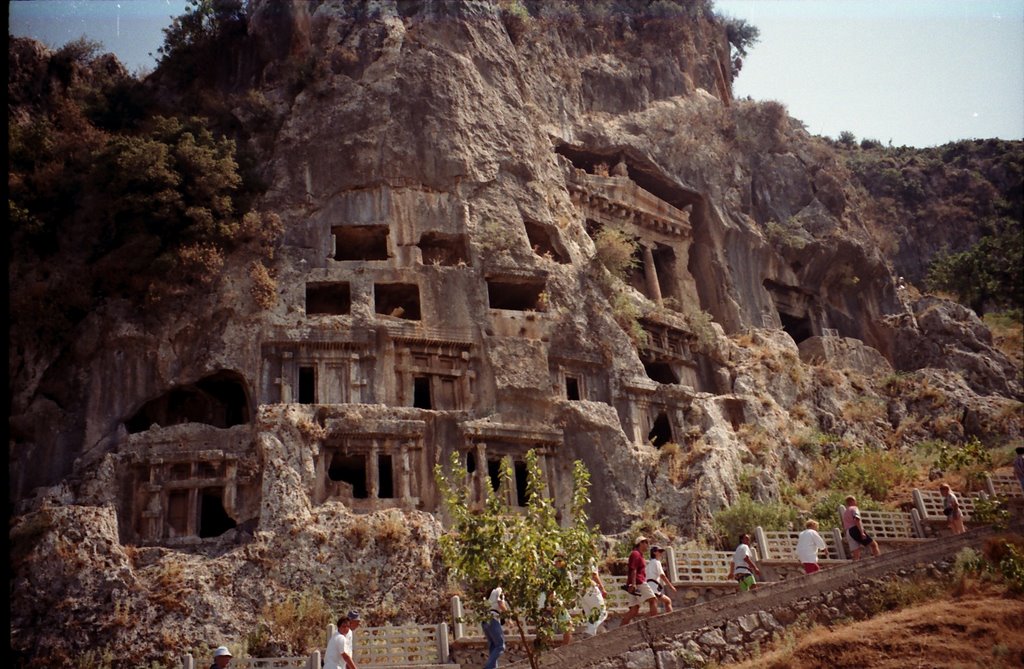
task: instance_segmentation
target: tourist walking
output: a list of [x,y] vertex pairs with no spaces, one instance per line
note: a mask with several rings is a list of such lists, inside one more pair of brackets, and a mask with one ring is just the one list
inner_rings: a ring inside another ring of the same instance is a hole
[[646,568],[646,576],[647,582],[655,592],[656,600],[662,603],[666,613],[673,611],[672,599],[665,592],[665,587],[669,588],[672,592],[676,592],[676,589],[666,574],[660,558],[664,554],[665,550],[659,546],[652,546],[650,550],[650,558],[647,563]]
[[350,611],[346,615],[339,617],[336,624],[337,630],[328,643],[324,656],[324,669],[358,669],[354,660],[353,639],[353,631],[361,625],[360,614],[356,611]]
[[608,614],[606,604],[607,593],[595,561],[591,560],[589,567],[591,585],[581,599],[580,603],[585,619],[584,634],[588,636],[595,636],[598,632],[600,626],[607,618]]
[[880,555],[880,549],[878,543],[864,530],[859,509],[856,504],[855,496],[848,496],[845,500],[845,508],[842,514],[842,520],[844,529],[853,560],[859,560],[863,546],[868,546],[872,555],[876,556]]
[[488,597],[488,619],[482,622],[483,633],[488,643],[488,659],[483,669],[497,669],[499,657],[505,652],[504,632],[501,623],[502,614],[508,610],[503,590],[500,586],[496,586],[491,591]]
[[226,646],[221,646],[216,648],[213,654],[213,663],[211,664],[210,669],[225,669],[229,664],[232,658],[232,654]]
[[752,551],[750,547],[750,535],[746,533],[740,536],[740,541],[734,553],[730,565],[729,578],[734,579],[739,583],[740,591],[744,592],[755,589],[757,585],[754,574],[760,575],[760,570],[753,558]]
[[965,532],[962,509],[957,496],[952,491],[948,484],[944,483],[940,485],[939,491],[942,496],[943,502],[943,513],[947,517],[949,529],[955,534],[960,534]]
[[621,626],[627,625],[638,615],[640,607],[645,602],[649,602],[649,618],[658,615],[658,601],[654,592],[647,581],[646,570],[646,562],[642,554],[648,550],[649,542],[646,537],[639,536],[635,541],[633,550],[628,558],[626,590],[629,594],[629,607],[621,622]]
[[811,518],[805,524],[805,530],[800,533],[796,548],[796,554],[803,567],[806,575],[819,571],[818,556],[819,551],[828,549],[825,542],[818,532],[819,523]]

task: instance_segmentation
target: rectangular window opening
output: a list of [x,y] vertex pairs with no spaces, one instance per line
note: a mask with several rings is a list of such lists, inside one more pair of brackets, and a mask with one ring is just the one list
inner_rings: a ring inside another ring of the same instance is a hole
[[337,452],[332,458],[328,471],[328,478],[333,481],[344,482],[352,486],[352,496],[356,499],[364,499],[368,498],[366,459],[364,455],[347,455]]
[[568,400],[573,401],[578,401],[581,399],[578,379],[571,377],[566,377],[566,395]]
[[348,315],[351,311],[351,297],[350,284],[346,282],[336,283],[306,283],[306,315]]
[[516,498],[518,506],[523,507],[527,506],[527,470],[526,463],[522,461],[514,461],[514,475],[516,490]]
[[545,281],[511,281],[487,279],[489,307],[495,309],[526,311],[545,311],[545,307],[541,303],[541,295],[545,289]]
[[418,244],[421,251],[423,265],[457,266],[461,263],[468,264],[467,240],[465,235],[452,235],[436,232],[425,232],[421,237]]
[[335,252],[334,259],[340,261],[363,261],[388,260],[388,241],[389,229],[387,225],[370,225],[366,226],[332,226],[331,231],[335,238]]
[[498,491],[500,487],[500,477],[501,461],[497,459],[487,459],[488,476],[493,491]]
[[411,320],[421,320],[421,313],[419,288],[417,284],[407,284],[395,283],[393,284],[375,284],[374,288],[375,306],[375,313]]
[[430,377],[415,377],[413,381],[413,405],[415,408],[428,409],[432,409],[430,382]]
[[378,457],[378,498],[394,498],[394,482],[393,478],[394,474],[393,469],[392,456],[387,454],[380,454]]
[[299,368],[298,401],[301,404],[313,404],[316,402],[315,391],[316,385],[315,368],[310,366],[303,366]]
[[229,530],[235,528],[236,523],[227,513],[223,504],[223,488],[210,488],[201,490],[198,535],[203,538],[220,536]]

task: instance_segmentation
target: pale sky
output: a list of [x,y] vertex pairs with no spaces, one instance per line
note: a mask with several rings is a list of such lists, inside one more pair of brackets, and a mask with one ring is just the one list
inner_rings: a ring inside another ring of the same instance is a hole
[[718,13],[744,19],[760,29],[760,40],[752,47],[734,84],[735,96],[777,100],[787,105],[790,115],[804,122],[809,132],[836,138],[843,130],[887,144],[926,147],[969,138],[1024,139],[1024,0],[715,0]]
[[[814,134],[836,137],[846,129],[860,139],[868,138],[895,145],[931,146],[961,139],[984,138],[1024,139],[1024,0],[714,0],[718,13],[744,19],[760,29],[760,40],[751,48],[733,88],[736,96],[779,101]],[[187,0],[23,0],[9,3],[9,33],[32,36],[55,48],[84,34],[99,41],[134,73],[154,67],[156,50],[163,43],[162,29],[187,6]]]

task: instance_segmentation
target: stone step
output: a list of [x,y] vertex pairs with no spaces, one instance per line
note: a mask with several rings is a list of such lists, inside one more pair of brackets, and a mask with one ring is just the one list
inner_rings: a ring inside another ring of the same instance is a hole
[[[778,620],[795,621],[798,612],[805,611],[837,620],[847,614],[838,608],[859,594],[870,593],[876,581],[889,577],[906,578],[913,574],[935,572],[940,564],[951,565],[956,553],[964,547],[980,548],[986,539],[1000,532],[987,525],[961,534],[913,544],[875,557],[868,557],[824,571],[763,585],[753,592],[738,593],[652,618],[640,618],[631,625],[545,652],[539,666],[563,669],[582,669],[587,667],[647,669],[688,666],[676,658],[691,655],[721,661],[715,654],[750,655],[754,642],[761,643],[786,626]],[[1011,531],[1024,532],[1022,519],[1018,514],[1011,525]],[[508,666],[524,669],[530,665],[522,661]]]

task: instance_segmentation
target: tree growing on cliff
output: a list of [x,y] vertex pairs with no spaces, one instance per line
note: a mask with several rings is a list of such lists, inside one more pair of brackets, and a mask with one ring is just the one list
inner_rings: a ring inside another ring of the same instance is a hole
[[[572,610],[588,586],[588,565],[597,558],[597,531],[589,526],[585,507],[589,500],[589,474],[582,462],[574,462],[570,523],[564,527],[560,525],[552,500],[544,496],[545,481],[535,451],[531,450],[526,454],[527,502],[525,509],[514,508],[507,500],[513,487],[512,472],[507,460],[502,461],[497,491],[486,485],[483,504],[473,502],[470,487],[465,485],[458,454],[453,454],[448,472],[439,463],[435,468],[435,477],[451,521],[451,530],[440,539],[442,555],[450,576],[464,584],[476,621],[484,620],[488,614],[486,598],[493,586],[503,587],[508,608],[508,619],[514,624],[532,667],[537,669],[539,653],[560,630],[560,624],[575,627],[583,618]],[[536,645],[527,641],[527,628],[532,628],[537,637]],[[556,556],[564,557],[565,568],[556,568]]]
[[960,253],[942,254],[931,262],[926,280],[928,287],[933,290],[943,290],[955,293],[959,301],[967,305],[980,315],[992,310],[1005,309],[1024,311],[1024,243],[1019,222],[1001,219],[991,226],[998,229],[997,233],[984,236],[972,247]]

